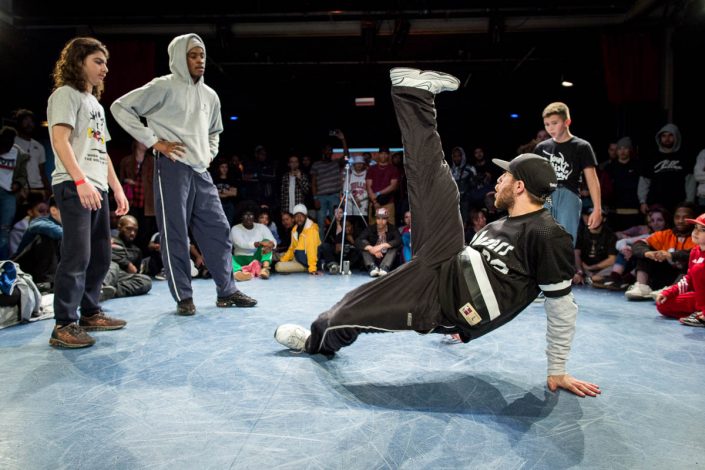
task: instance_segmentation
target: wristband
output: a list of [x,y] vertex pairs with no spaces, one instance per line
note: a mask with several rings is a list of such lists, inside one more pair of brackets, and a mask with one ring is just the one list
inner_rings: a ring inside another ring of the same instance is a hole
[[85,179],[82,178],[74,182],[76,187],[77,187],[85,183],[86,182]]
[[379,197],[381,192],[379,191],[375,193],[375,196],[378,198]]

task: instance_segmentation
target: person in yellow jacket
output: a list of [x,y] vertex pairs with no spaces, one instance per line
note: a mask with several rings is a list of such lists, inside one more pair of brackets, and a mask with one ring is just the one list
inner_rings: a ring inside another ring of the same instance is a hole
[[294,208],[294,219],[296,223],[292,229],[291,242],[289,248],[281,258],[280,262],[275,266],[275,270],[280,273],[304,272],[308,270],[309,274],[316,275],[320,274],[317,269],[318,259],[318,250],[320,243],[319,228],[317,224],[307,217],[307,209],[305,205],[301,204],[297,204]]

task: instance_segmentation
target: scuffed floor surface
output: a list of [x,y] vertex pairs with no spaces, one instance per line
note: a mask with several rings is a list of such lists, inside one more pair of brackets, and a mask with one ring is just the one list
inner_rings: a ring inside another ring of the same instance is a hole
[[56,350],[47,346],[53,320],[0,330],[0,469],[79,468],[257,469],[282,468],[360,469],[432,468],[561,469],[567,468],[644,469],[702,468],[705,464],[705,329],[685,327],[657,315],[653,302],[629,303],[620,294],[576,288],[576,298],[581,310],[569,368],[574,376],[600,384],[604,394],[596,399],[581,399],[566,393],[551,394],[545,388],[545,315],[540,304],[532,305],[512,323],[470,344],[447,344],[443,336],[408,333],[365,335],[331,360],[287,352],[272,339],[279,323],[296,322],[306,325],[350,289],[370,279],[362,275],[313,277],[303,274],[241,283],[240,288],[260,301],[255,309],[217,309],[212,281],[195,280],[196,317],[177,317],[165,283],[158,281],[149,296],[106,302],[105,310],[130,322],[123,331],[94,333],[99,342],[87,350]]

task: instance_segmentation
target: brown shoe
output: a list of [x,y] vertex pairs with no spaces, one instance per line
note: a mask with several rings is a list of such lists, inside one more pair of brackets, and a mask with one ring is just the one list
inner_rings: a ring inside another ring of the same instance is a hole
[[234,273],[234,278],[238,281],[242,282],[243,281],[247,281],[251,280],[254,276],[250,273],[247,273],[242,271],[238,271]]
[[82,315],[79,321],[79,325],[86,331],[100,331],[115,330],[123,328],[126,324],[126,321],[109,317],[104,312],[100,311],[92,316],[86,316]]
[[270,269],[269,267],[263,267],[260,272],[259,278],[266,280],[269,279],[271,274]]
[[82,327],[75,323],[70,324],[62,327],[56,325],[53,330],[49,342],[50,345],[55,347],[72,348],[79,348],[90,347],[95,343],[95,339],[88,335]]

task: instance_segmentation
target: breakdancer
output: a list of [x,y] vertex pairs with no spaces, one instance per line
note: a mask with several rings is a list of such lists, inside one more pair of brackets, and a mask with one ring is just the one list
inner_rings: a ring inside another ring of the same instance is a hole
[[411,330],[421,333],[457,333],[465,343],[477,338],[503,325],[518,315],[543,291],[546,298],[544,305],[547,316],[548,387],[552,391],[563,388],[579,396],[597,396],[600,386],[571,377],[565,369],[574,333],[577,308],[570,288],[574,272],[571,236],[557,224],[543,205],[545,199],[556,187],[556,174],[548,161],[534,154],[522,154],[511,161],[493,160],[506,171],[497,181],[495,206],[508,211],[509,216],[488,225],[475,236],[469,246],[465,246],[458,191],[445,160],[437,127],[434,94],[456,90],[459,83],[457,78],[444,73],[404,68],[391,69],[392,96],[406,154],[404,158],[412,217],[414,252],[412,260],[387,276],[356,288],[312,323],[310,331],[298,325],[280,325],[275,332],[275,340],[288,348],[314,354],[330,355],[355,341],[359,333]]

